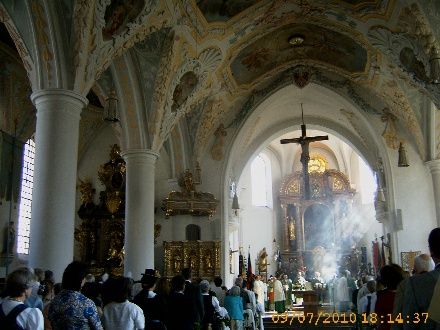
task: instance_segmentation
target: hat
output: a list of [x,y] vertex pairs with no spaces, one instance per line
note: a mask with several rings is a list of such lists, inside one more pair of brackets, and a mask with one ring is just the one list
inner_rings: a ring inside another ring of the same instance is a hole
[[153,269],[147,269],[146,268],[145,273],[141,273],[141,275],[152,276],[159,278],[160,278],[160,274],[157,270]]
[[157,279],[160,278],[160,275],[158,271],[153,269],[146,269],[145,272],[140,274],[144,276],[141,279],[141,283],[144,285],[149,286],[153,286]]

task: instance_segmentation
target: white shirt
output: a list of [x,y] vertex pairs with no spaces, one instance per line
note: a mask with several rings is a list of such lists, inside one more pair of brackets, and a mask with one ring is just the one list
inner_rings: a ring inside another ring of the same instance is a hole
[[[34,308],[28,307],[19,314],[16,319],[18,325],[27,330],[44,330],[44,321],[42,312],[38,308]],[[3,312],[6,316],[10,313],[13,308],[23,303],[10,300],[7,296],[2,302],[1,307]]]
[[103,310],[102,323],[106,330],[128,330],[145,329],[145,318],[143,312],[141,308],[135,304],[127,301],[123,303],[118,303],[112,302],[106,305]]
[[[368,297],[371,297],[371,294],[369,292],[368,294],[364,296],[359,300],[358,307],[358,313],[361,314],[366,313],[367,311],[368,301]],[[370,301],[370,313],[371,311],[371,305],[372,305]],[[369,298],[371,299],[373,298]]]

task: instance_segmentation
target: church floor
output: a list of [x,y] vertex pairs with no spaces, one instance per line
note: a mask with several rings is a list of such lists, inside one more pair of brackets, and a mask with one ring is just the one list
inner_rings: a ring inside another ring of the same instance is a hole
[[273,311],[267,311],[263,317],[264,329],[343,329],[354,329],[358,320],[357,319],[357,315],[349,311],[342,313],[333,305],[328,303],[319,305],[317,314],[308,313],[304,313],[304,307],[299,305],[293,305],[292,310],[284,313],[277,313]]

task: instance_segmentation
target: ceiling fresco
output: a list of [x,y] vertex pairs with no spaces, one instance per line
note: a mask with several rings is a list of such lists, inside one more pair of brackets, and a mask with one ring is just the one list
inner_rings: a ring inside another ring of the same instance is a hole
[[[121,110],[121,124],[131,147],[159,150],[168,137],[183,137],[172,132],[176,127],[189,132],[185,138],[193,143],[192,156],[208,152],[216,137],[214,133],[221,124],[228,132],[228,139],[251,115],[266,98],[289,85],[299,87],[305,96],[313,84],[336,92],[345,98],[362,114],[377,119],[383,108],[389,108],[404,128],[424,159],[426,145],[422,128],[424,113],[417,108],[430,102],[440,105],[440,90],[429,83],[429,49],[439,44],[439,27],[429,23],[440,17],[440,10],[426,0],[403,2],[396,0],[185,0],[122,0],[82,2],[62,0],[60,7],[48,8],[43,0],[34,2],[62,17],[63,27],[58,34],[52,32],[50,14],[42,11],[30,15],[45,21],[34,30],[27,30],[19,19],[11,16],[20,10],[7,1],[0,1],[0,20],[8,27],[10,47],[16,46],[25,64],[31,59],[44,64],[40,71],[25,65],[33,89],[73,87],[75,92],[87,95],[91,86],[96,94],[90,97],[91,104],[100,109],[112,84],[117,86]],[[56,61],[58,49],[53,45],[63,45],[63,52],[73,52],[62,65]],[[304,40],[293,46],[288,39],[299,34]],[[254,126],[256,135],[265,128],[266,122],[261,121]],[[46,43],[33,44],[30,40],[52,40]],[[101,120],[94,112],[89,122]],[[64,69],[72,67],[74,71],[61,75]],[[378,99],[377,105],[372,107],[371,98]],[[346,105],[347,112],[355,110]]]
[[[231,64],[231,71],[235,80],[238,85],[250,84],[259,77],[279,67],[284,66],[296,62],[316,62],[324,63],[350,73],[363,72],[365,69],[367,61],[367,51],[352,39],[340,33],[318,26],[310,24],[290,24],[270,33],[263,38],[259,39],[242,50]],[[299,45],[294,46],[289,43],[289,38],[296,35],[304,36],[304,42]]]
[[203,14],[208,23],[217,22],[223,22],[227,21],[231,18],[245,10],[255,4],[259,2],[259,0],[198,0],[197,4],[200,10]]

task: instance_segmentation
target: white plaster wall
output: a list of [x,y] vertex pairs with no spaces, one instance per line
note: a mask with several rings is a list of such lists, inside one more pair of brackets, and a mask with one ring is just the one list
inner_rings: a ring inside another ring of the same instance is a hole
[[[398,252],[419,251],[429,254],[427,238],[432,229],[437,227],[435,212],[432,182],[432,177],[429,170],[423,161],[416,155],[414,150],[411,145],[406,145],[407,156],[410,166],[402,168],[397,167],[397,151],[390,154],[390,159],[392,166],[394,190],[395,209],[402,209],[403,230],[397,232]],[[395,259],[399,264],[401,263],[400,254],[399,252]]]
[[[273,240],[276,240],[282,250],[282,244],[281,237],[277,238],[276,234],[278,229],[282,227],[281,220],[277,219],[277,215],[273,208],[252,206],[252,195],[251,174],[249,166],[242,175],[240,179],[238,194],[240,206],[240,214],[239,218],[240,226],[239,240],[240,244],[243,248],[244,255],[248,259],[249,245],[252,264],[254,273],[257,273],[256,260],[259,252],[265,247],[270,257],[275,253]],[[268,259],[268,275],[274,274],[277,268],[273,259]],[[273,190],[276,192],[280,189],[274,185]],[[273,200],[274,205],[280,204],[277,200]]]

